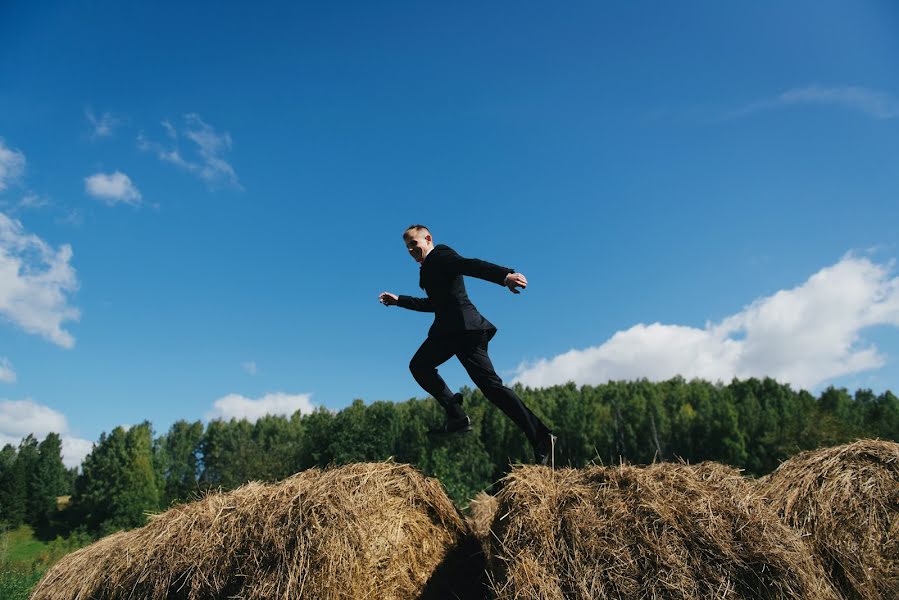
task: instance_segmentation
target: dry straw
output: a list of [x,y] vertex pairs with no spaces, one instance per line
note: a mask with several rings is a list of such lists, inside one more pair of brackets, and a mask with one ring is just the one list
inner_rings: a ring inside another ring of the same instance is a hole
[[494,518],[497,507],[497,501],[496,497],[485,492],[481,492],[469,503],[469,510],[470,514],[467,520],[472,533],[480,540],[485,541],[490,534],[491,525]]
[[786,461],[773,473],[758,481],[758,488],[778,511],[786,523],[806,534],[806,540],[826,569],[834,582],[847,598],[870,600],[891,600],[899,597],[899,443],[875,440],[864,440],[841,446],[802,453]]
[[441,588],[456,577],[445,569],[445,556],[467,538],[467,527],[437,480],[426,478],[409,466],[389,463],[354,464],[322,471],[308,470],[276,484],[251,483],[228,493],[213,493],[195,502],[175,507],[157,516],[143,528],[113,535],[70,555],[49,570],[33,591],[32,600],[119,599],[196,599],[391,598],[402,599],[447,593]]
[[525,466],[515,469],[505,478],[487,544],[490,549],[491,586],[496,598],[570,599],[784,599],[835,600],[837,596],[795,532],[785,526],[737,471],[712,462],[694,466],[665,463],[641,468],[629,466],[550,470],[544,467]]

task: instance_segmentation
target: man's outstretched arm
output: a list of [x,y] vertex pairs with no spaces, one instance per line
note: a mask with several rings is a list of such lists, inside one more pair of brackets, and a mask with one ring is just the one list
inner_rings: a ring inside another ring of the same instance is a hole
[[408,309],[423,312],[434,312],[430,298],[419,298],[402,295],[397,295],[383,291],[379,296],[379,301],[386,306],[396,305]]
[[508,287],[514,293],[521,293],[515,288],[520,287],[524,289],[527,285],[527,281],[523,274],[515,272],[515,270],[478,259],[462,257],[448,246],[442,254],[441,259],[446,268],[452,273],[475,277]]

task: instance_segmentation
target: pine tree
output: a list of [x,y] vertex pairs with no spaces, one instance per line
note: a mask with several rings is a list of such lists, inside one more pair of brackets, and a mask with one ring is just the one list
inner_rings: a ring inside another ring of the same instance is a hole
[[10,527],[15,528],[22,524],[25,518],[25,487],[20,478],[20,473],[16,466],[17,456],[16,448],[10,444],[6,444],[0,452],[0,522]]
[[33,525],[40,521],[43,507],[40,496],[41,492],[38,488],[38,482],[35,476],[39,461],[38,440],[30,434],[21,441],[18,451],[16,465],[18,476],[22,489],[20,494],[24,496],[25,513],[24,518],[25,522]]
[[153,451],[152,430],[149,423],[145,422],[126,431],[119,426],[107,436],[104,432],[98,443],[84,461],[81,475],[76,479],[75,490],[72,500],[72,510],[78,520],[86,524],[91,530],[104,534],[123,528],[139,527],[146,522],[146,513],[159,509],[159,495],[153,463]]
[[34,512],[32,524],[36,527],[41,528],[48,526],[57,509],[57,497],[64,494],[66,490],[66,470],[62,460],[60,435],[50,432],[38,447],[38,458],[36,467],[32,476],[33,482],[32,486],[34,495],[32,501]]

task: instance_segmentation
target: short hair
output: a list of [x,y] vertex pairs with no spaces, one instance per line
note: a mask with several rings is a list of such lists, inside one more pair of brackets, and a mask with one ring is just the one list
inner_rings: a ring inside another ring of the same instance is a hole
[[416,231],[423,230],[430,234],[430,230],[425,226],[421,224],[413,224],[406,228],[403,233],[403,237],[405,238],[407,234],[411,231]]

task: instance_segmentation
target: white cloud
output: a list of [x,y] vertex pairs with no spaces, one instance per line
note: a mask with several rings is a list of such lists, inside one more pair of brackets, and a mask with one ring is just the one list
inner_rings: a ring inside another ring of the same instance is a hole
[[79,465],[92,448],[92,442],[70,435],[68,425],[65,416],[49,407],[37,403],[30,399],[24,400],[0,400],[0,447],[9,444],[18,447],[20,440],[30,434],[40,441],[50,432],[60,434],[62,441],[63,463],[69,468]]
[[242,363],[242,367],[248,374],[252,375],[256,375],[258,372],[258,368],[255,361],[250,361]]
[[128,176],[122,172],[116,171],[110,174],[98,173],[85,178],[85,190],[88,194],[105,202],[111,206],[120,203],[136,205],[140,203],[141,194]]
[[59,432],[67,431],[68,427],[65,417],[60,413],[46,406],[36,403],[29,399],[24,400],[6,400],[0,401],[0,435],[14,437],[17,441],[29,434],[33,434],[37,437],[42,438],[49,432]]
[[24,154],[18,150],[12,149],[7,146],[2,138],[0,138],[0,191],[4,191],[12,184],[18,182],[24,173],[26,161]]
[[813,85],[800,88],[792,88],[775,97],[750,104],[735,112],[733,116],[740,116],[764,110],[774,109],[803,104],[821,104],[837,106],[862,112],[873,118],[883,120],[899,117],[899,100],[885,92],[862,87],[849,86],[827,87]]
[[94,442],[84,439],[65,435],[61,437],[62,445],[62,457],[64,465],[68,468],[79,467],[84,460],[93,450]]
[[0,212],[0,315],[30,333],[39,335],[60,346],[67,348],[73,347],[75,342],[73,336],[61,327],[64,322],[77,320],[80,316],[78,310],[70,305],[67,295],[75,292],[78,287],[76,272],[70,263],[73,255],[71,248],[67,243],[55,249],[35,235],[26,233],[20,222]]
[[9,383],[14,383],[16,380],[16,374],[10,361],[4,357],[0,357],[0,382]]
[[217,400],[213,404],[213,409],[205,414],[206,420],[217,419],[228,420],[232,418],[248,420],[254,422],[264,415],[281,415],[290,416],[298,410],[305,414],[312,412],[314,408],[311,402],[311,394],[289,394],[281,392],[267,394],[260,398],[254,400],[238,394],[230,394]]
[[91,138],[95,139],[107,137],[112,137],[114,129],[122,120],[107,111],[98,117],[89,106],[85,110],[85,115],[92,127]]
[[578,384],[599,384],[611,380],[644,378],[662,380],[678,375],[688,378],[728,381],[733,378],[770,377],[802,387],[813,387],[837,377],[882,367],[886,359],[873,344],[866,343],[860,336],[863,329],[878,325],[899,326],[899,277],[891,277],[892,263],[881,265],[849,254],[835,264],[816,273],[800,286],[759,299],[739,312],[716,323],[709,323],[703,328],[669,324],[639,324],[615,334],[602,344],[519,365],[515,381],[535,388],[573,381]]
[[225,159],[226,153],[231,150],[232,140],[228,132],[219,133],[196,113],[191,113],[184,116],[184,125],[179,134],[194,143],[194,157],[185,157],[178,145],[179,131],[167,120],[161,122],[173,144],[169,146],[147,139],[141,132],[138,137],[138,145],[141,150],[155,152],[160,160],[167,162],[196,175],[212,188],[227,187],[242,189],[235,171]]

